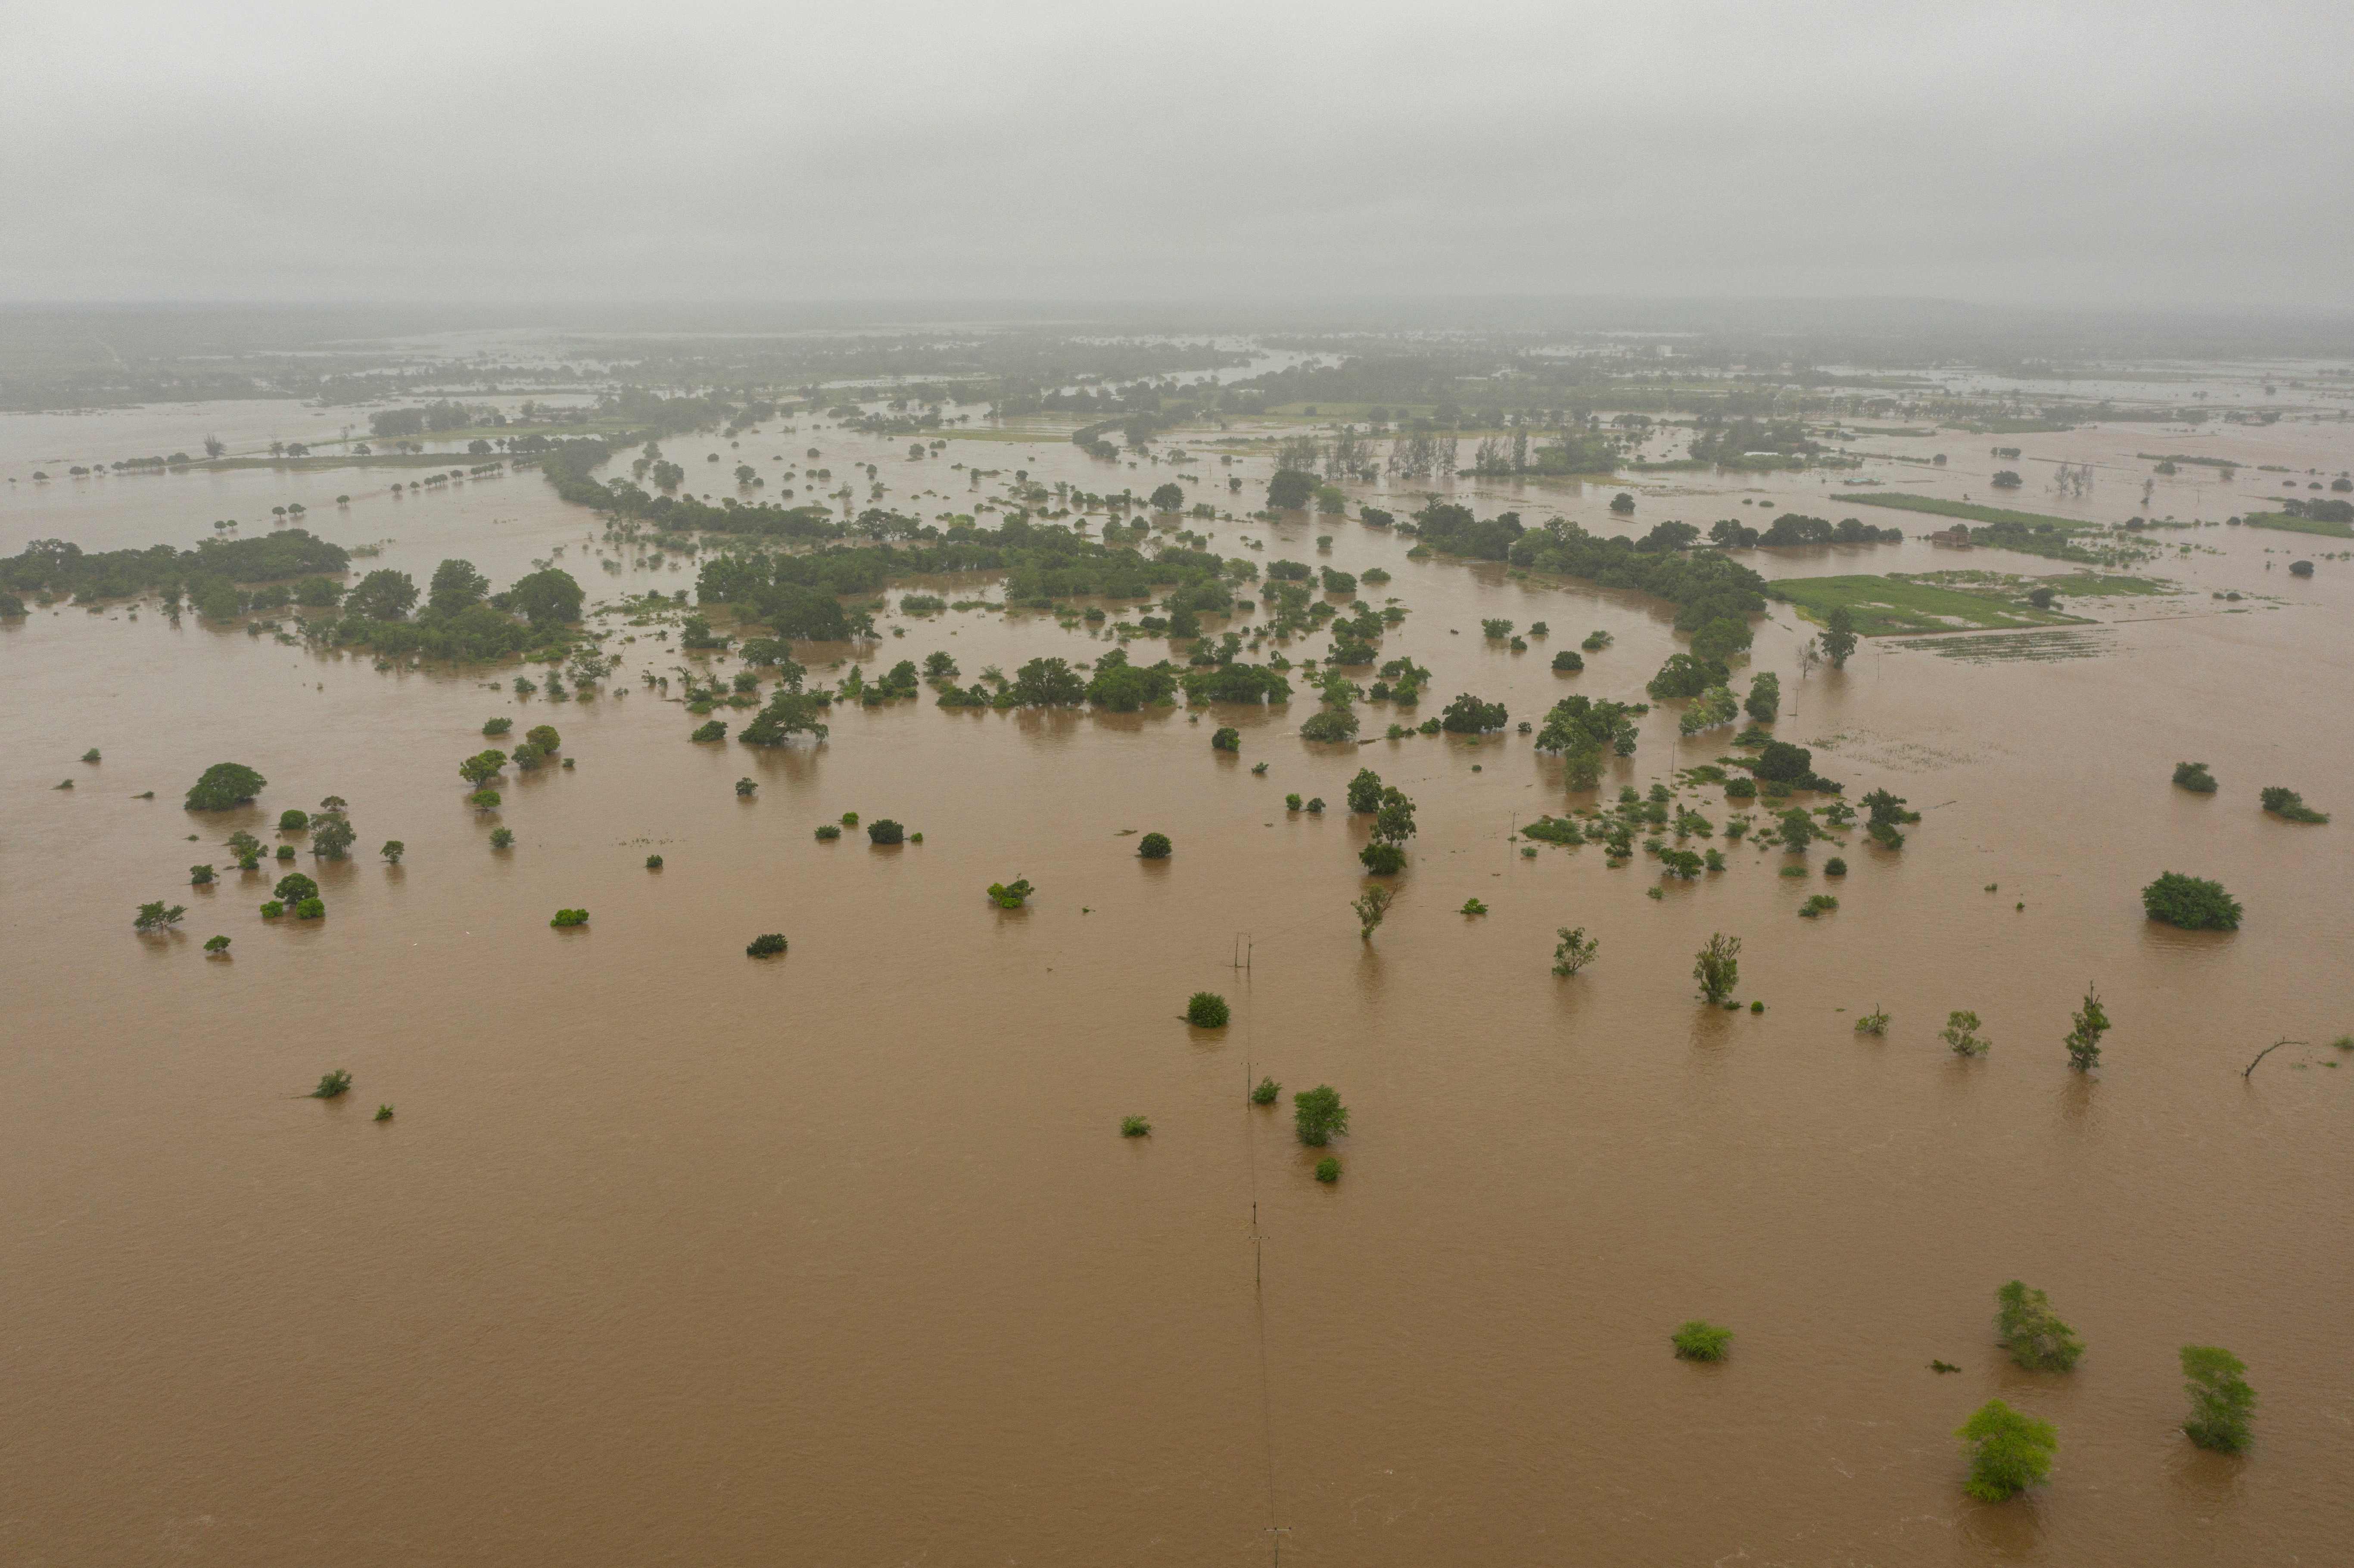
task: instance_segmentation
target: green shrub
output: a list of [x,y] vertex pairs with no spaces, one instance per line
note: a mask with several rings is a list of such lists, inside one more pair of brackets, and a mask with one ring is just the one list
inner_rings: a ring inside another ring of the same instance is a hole
[[728,726],[725,722],[714,719],[699,726],[691,733],[690,740],[696,743],[724,741]]
[[285,832],[302,831],[308,827],[310,820],[306,812],[299,809],[290,808],[282,811],[278,822],[279,832]]
[[273,900],[266,902],[260,906],[260,914],[266,919],[274,919],[282,916],[286,909],[282,902]]
[[664,864],[664,859],[660,853],[649,854],[645,859],[644,867],[649,870],[662,870]]
[[1554,654],[1551,662],[1551,669],[1557,673],[1574,673],[1582,672],[1584,668],[1584,660],[1578,652],[1571,650],[1561,650]]
[[2242,1375],[2246,1366],[2235,1356],[2220,1347],[2184,1346],[2179,1352],[2192,1410],[2182,1428],[2197,1446],[2224,1453],[2242,1453],[2250,1440],[2253,1412],[2257,1397]]
[[1256,1106],[1266,1106],[1275,1103],[1280,1093],[1280,1085],[1270,1076],[1263,1076],[1260,1082],[1250,1091],[1249,1097],[1250,1103]]
[[1214,749],[1230,753],[1238,753],[1240,739],[1238,730],[1229,726],[1215,729],[1211,743]]
[[1036,889],[1024,878],[1007,884],[991,884],[986,891],[988,895],[998,907],[1009,910],[1024,908],[1027,899]]
[[494,850],[504,850],[512,846],[514,841],[514,836],[512,831],[501,826],[491,832],[489,842]]
[[225,810],[252,800],[266,785],[266,779],[252,768],[234,763],[218,763],[208,768],[186,794],[186,809],[193,810]]
[[481,810],[493,810],[501,805],[503,798],[499,791],[486,787],[474,791],[467,798],[468,803]]
[[190,878],[192,885],[203,885],[211,884],[215,879],[215,868],[209,864],[198,864],[190,866]]
[[511,731],[514,722],[511,717],[499,716],[488,719],[482,726],[481,733],[486,737],[495,737],[503,736]]
[[1320,796],[1310,800],[1304,809],[1310,814],[1321,814],[1325,809],[1325,804]]
[[2051,1424],[2021,1414],[1997,1398],[1981,1406],[1955,1435],[1970,1448],[1970,1476],[1964,1488],[1972,1497],[1989,1502],[2002,1501],[2048,1477],[2056,1445],[2056,1433]]
[[1368,842],[1360,853],[1359,857],[1367,873],[1373,875],[1394,875],[1402,872],[1406,863],[1405,853],[1395,844],[1377,840]]
[[1156,860],[1164,860],[1170,857],[1172,851],[1171,842],[1166,835],[1157,832],[1150,832],[1143,835],[1139,842],[1138,854],[1142,858]]
[[2168,871],[2143,888],[2142,896],[2147,918],[2186,929],[2237,930],[2243,909],[2219,883]]
[[875,819],[866,826],[871,844],[879,846],[896,845],[904,842],[905,830],[902,824],[890,819]]
[[833,823],[824,823],[818,826],[815,831],[815,838],[822,842],[830,842],[839,840],[842,834],[842,827]]
[[856,827],[860,821],[860,814],[855,811],[845,811],[840,819],[840,824],[844,827]]
[[746,948],[747,956],[759,958],[788,952],[789,944],[786,938],[779,932],[758,935]]
[[379,1123],[394,1119],[394,1108],[389,1103],[379,1105],[372,1119]]
[[1883,1036],[1890,1022],[1890,1014],[1882,1009],[1876,1010],[1859,1019],[1854,1027],[1857,1033]]
[[1345,1135],[1349,1129],[1349,1114],[1335,1090],[1328,1085],[1294,1094],[1295,1132],[1302,1145],[1323,1148],[1333,1136]]
[[388,840],[382,845],[379,853],[388,863],[398,864],[405,854],[405,842],[398,840]]
[[1317,1162],[1312,1174],[1319,1182],[1329,1184],[1336,1183],[1341,1172],[1341,1162],[1335,1157],[1327,1156]]
[[231,944],[231,938],[225,935],[217,935],[205,941],[204,950],[208,954],[217,956],[225,952]]
[[1940,1033],[1940,1036],[1956,1054],[1972,1057],[1985,1055],[1990,1048],[1990,1042],[1976,1034],[1982,1022],[1974,1012],[1957,1010],[1950,1012],[1946,1026]]
[[2200,793],[2214,793],[2219,786],[2204,762],[2177,762],[2172,776],[2173,784],[2187,790]]
[[1480,900],[1475,896],[1466,900],[1459,912],[1467,916],[1484,916],[1490,912],[1489,907]]
[[1842,857],[1833,856],[1827,859],[1823,867],[1824,874],[1828,876],[1845,876],[1848,872],[1848,865]]
[[1995,1332],[2018,1366],[2030,1371],[2063,1372],[2072,1370],[2084,1348],[2073,1331],[2052,1312],[2046,1293],[2014,1279],[1999,1289]]
[[1734,1333],[1729,1329],[1712,1324],[1703,1319],[1691,1319],[1681,1325],[1670,1335],[1675,1355],[1680,1359],[1712,1362],[1725,1360]]
[[1823,914],[1834,911],[1839,907],[1839,900],[1834,896],[1824,894],[1817,894],[1810,896],[1797,911],[1802,917],[1815,918]]
[[579,926],[588,921],[588,912],[584,908],[558,908],[549,924],[555,927],[567,927]]
[[2260,792],[2263,810],[2291,821],[2302,823],[2325,824],[2329,821],[2329,816],[2306,806],[2299,793],[2283,787],[2266,787]]
[[162,901],[140,905],[133,919],[134,928],[141,931],[164,930],[176,924],[185,916],[185,906],[168,906]]
[[352,1086],[352,1075],[346,1070],[337,1069],[324,1074],[309,1097],[326,1099],[338,1097],[348,1091]]
[[755,795],[759,782],[748,777],[740,777],[734,786],[734,793],[739,798],[748,798]]
[[273,895],[277,900],[291,905],[318,895],[319,887],[313,879],[301,873],[291,873],[280,879],[273,889]]
[[1692,971],[1705,1001],[1712,1004],[1721,1004],[1731,999],[1738,982],[1741,938],[1717,933],[1697,952]]
[[1225,998],[1215,993],[1199,991],[1189,997],[1184,1015],[1191,1025],[1203,1028],[1224,1028],[1230,1022],[1230,1008]]
[[1122,1118],[1119,1125],[1120,1135],[1125,1138],[1138,1138],[1149,1136],[1151,1131],[1151,1122],[1144,1116],[1127,1116]]
[[315,895],[302,900],[292,906],[292,912],[297,920],[311,920],[322,918],[325,912],[325,906],[323,900]]

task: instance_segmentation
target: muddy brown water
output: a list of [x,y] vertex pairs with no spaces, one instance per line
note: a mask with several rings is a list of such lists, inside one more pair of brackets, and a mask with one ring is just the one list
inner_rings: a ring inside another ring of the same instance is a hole
[[[1846,880],[1785,879],[1757,849],[1689,886],[1509,837],[1565,796],[1526,737],[1308,748],[1290,733],[1310,708],[1204,718],[839,709],[822,748],[690,746],[690,718],[636,683],[676,656],[644,640],[599,701],[520,704],[474,673],[391,673],[155,614],[45,612],[0,630],[6,1049],[0,1051],[0,1316],[8,1347],[0,1556],[19,1563],[2331,1563],[2353,1528],[2354,1376],[2344,1352],[2354,1065],[2327,1043],[2350,1029],[2348,565],[2292,584],[2284,562],[2330,542],[2209,529],[2220,554],[2151,567],[2197,588],[2168,619],[2123,620],[2101,658],[1980,664],[1866,651],[1802,682],[1788,609],[1761,627],[1754,666],[1782,673],[1788,735],[1855,795],[1886,784],[1925,812],[1901,854],[1849,835]],[[1404,544],[1352,524],[1219,525],[1295,558],[1388,567],[1413,619],[1386,643],[1437,670],[1423,716],[1468,688],[1532,720],[1562,691],[1630,697],[1674,644],[1660,604],[1404,556]],[[396,503],[342,475],[242,474],[11,490],[5,536],[149,544],[301,495],[317,528],[418,574],[462,551],[503,581],[558,545],[593,594],[659,579],[599,572],[585,524],[527,474]],[[261,875],[187,889],[185,866],[331,792],[349,798],[362,853],[322,870],[324,922],[265,926]],[[1416,798],[1422,832],[1388,924],[1361,944],[1346,779],[1364,764]],[[2058,1425],[2053,1484],[2001,1508],[1967,1500],[1953,1427],[1997,1395]],[[2226,1344],[2263,1394],[2253,1455],[2230,1461],[2188,1447],[2176,1349]],[[492,714],[557,724],[577,768],[509,779],[500,855],[453,770]],[[949,614],[884,640],[868,667],[947,647],[965,668],[1105,647],[1048,621]],[[1994,1288],[2014,1276],[2044,1288],[2090,1348],[2072,1376],[2017,1372],[1988,1341]],[[1354,1116],[1338,1185],[1320,1186],[1281,1110],[1244,1102],[1257,1076],[1338,1086]],[[2249,911],[2228,938],[2148,926],[2136,889],[2166,868],[2222,878]],[[1906,546],[1753,559],[1772,574],[2046,564]],[[233,757],[271,780],[254,809],[193,818],[177,799],[205,764]],[[1691,1001],[1691,953],[1713,930],[1744,937],[1741,1014]],[[2087,980],[2116,1020],[2096,1079],[2069,1073],[2059,1040]],[[1609,789],[1718,754],[1656,712]],[[891,851],[811,834],[845,810],[898,818],[926,839]],[[1105,487],[1101,471],[1044,442],[965,455]],[[1698,1315],[1736,1330],[1723,1366],[1673,1361],[1666,1334]],[[2264,819],[2254,791],[2280,781],[2340,819],[2324,829]],[[1600,961],[1573,981],[1547,972],[1557,926],[1599,935]],[[1949,1009],[1978,1011],[1992,1054],[1956,1061],[1935,1036]],[[190,906],[180,934],[134,937],[132,906],[157,896]],[[1552,624],[1521,656],[1478,637],[1481,615]],[[1233,1000],[1232,1026],[1201,1033],[1177,1016],[1198,988]],[[1572,679],[1546,661],[1596,626],[1617,640]],[[2166,782],[2178,758],[2209,760],[2223,789],[2198,799]],[[1022,874],[1040,888],[1028,910],[999,913],[981,888]],[[355,1076],[340,1102],[296,1097],[331,1066]],[[894,486],[970,493],[944,461]],[[1127,829],[1170,833],[1171,862],[1140,863]],[[1214,723],[1242,728],[1240,760],[1211,753]],[[775,929],[791,951],[757,963],[743,944]],[[1608,491],[1546,493],[1599,518]]]

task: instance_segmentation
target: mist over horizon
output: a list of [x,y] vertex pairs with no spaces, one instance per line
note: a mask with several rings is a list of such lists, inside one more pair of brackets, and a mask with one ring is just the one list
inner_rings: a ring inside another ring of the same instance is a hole
[[1639,11],[1493,3],[1443,19],[1399,7],[901,6],[884,12],[705,4],[660,16],[601,2],[564,13],[428,3],[393,25],[270,2],[224,13],[139,0],[69,7],[44,0],[16,9],[16,45],[0,63],[0,182],[20,220],[0,236],[0,299],[16,302],[472,302],[522,309],[799,301],[875,307],[949,300],[1084,311],[1131,302],[1258,303],[1271,313],[1482,300],[1885,301],[2107,312],[2333,313],[2354,308],[2343,191],[2354,184],[2354,112],[2342,88],[2354,12],[2302,2],[2242,7],[2222,34],[2208,8],[1678,5]]

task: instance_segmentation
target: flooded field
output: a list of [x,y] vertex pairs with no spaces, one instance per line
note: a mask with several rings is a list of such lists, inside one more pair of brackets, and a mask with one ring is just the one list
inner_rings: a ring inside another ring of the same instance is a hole
[[[1349,484],[1350,515],[1253,521],[1273,464],[1275,426],[1168,438],[1230,521],[1184,520],[1223,555],[1384,571],[1408,617],[1382,644],[1432,669],[1421,720],[1462,691],[1508,707],[1501,735],[1304,744],[1311,687],[1278,707],[1111,714],[834,705],[823,746],[701,745],[657,678],[686,662],[648,630],[593,701],[518,700],[511,667],[394,669],[124,603],[0,621],[0,865],[10,1007],[0,1065],[0,1314],[10,1350],[0,1558],[23,1563],[2324,1563],[2354,1534],[2354,1371],[2336,1342],[2354,1270],[2346,1195],[2354,1149],[2353,819],[2354,570],[2332,539],[2223,526],[2151,533],[2168,595],[2066,601],[2093,626],[1867,641],[1843,671],[1800,664],[1815,626],[1773,604],[1748,660],[1782,679],[1781,736],[1857,798],[1885,787],[1923,814],[1897,853],[1844,832],[1845,878],[1746,841],[1698,881],[1519,837],[1532,819],[1586,802],[1517,728],[1572,692],[1633,702],[1680,641],[1666,600],[1434,556],[1355,516],[1363,502],[1405,514],[1428,486]],[[1905,527],[1904,544],[1739,551],[1764,576],[2073,570],[2055,559],[1928,544],[1936,518],[1831,501],[1858,484],[2095,521],[2223,519],[2354,460],[2343,424],[2188,433],[2105,424],[2045,436],[1858,437],[1861,470],[1439,482],[1482,514],[1569,515],[1599,535],[1794,511]],[[133,454],[332,437],[343,416],[253,404],[1,418],[0,556],[56,536],[95,549],[193,541],[299,501],[311,530],[417,577],[462,556],[499,585],[551,560],[599,598],[695,588],[694,557],[649,567],[527,469],[394,499],[378,468],[30,478]],[[665,440],[689,475],[875,463],[891,504],[928,516],[986,494],[957,463],[1142,494],[1178,470],[970,424],[920,461],[897,440],[776,418],[758,435]],[[947,650],[966,673],[1113,646],[1046,613],[904,615],[895,584],[877,643],[800,649],[815,680]],[[354,858],[314,862],[326,919],[262,922],[271,869],[188,887],[186,867],[331,794],[350,801]],[[2052,1485],[1999,1507],[1965,1498],[1955,1427],[1996,1396],[2058,1427]],[[1369,942],[1352,916],[1367,824],[1342,806],[1360,767],[1412,795],[1421,824],[1393,912]],[[2183,1441],[2182,1344],[2230,1346],[2263,1398],[2251,1457],[2209,1455]],[[1995,1289],[2015,1277],[2044,1290],[2089,1348],[2065,1377],[2018,1371],[1991,1339]],[[510,776],[495,816],[470,810],[456,768],[493,716],[559,726],[567,766]],[[2221,880],[2247,910],[2236,934],[2183,932],[2145,920],[2137,890],[2168,869]],[[1250,1085],[1337,1087],[1352,1114],[1335,1184]],[[1727,753],[1655,705],[1600,800]],[[1692,953],[1714,931],[1743,938],[1739,1012],[1693,1000]],[[207,765],[236,759],[270,780],[251,807],[192,815],[179,800]],[[2098,1075],[2071,1073],[2060,1040],[2089,980],[2116,1023]],[[1675,1360],[1669,1331],[1699,1317],[1735,1331],[1723,1364]],[[814,836],[849,811],[903,821],[920,843]],[[2142,452],[2213,452],[2248,466],[2152,479]],[[2274,784],[2339,819],[2300,827],[2257,809]],[[1560,927],[1601,941],[1584,974],[1549,972]],[[134,936],[131,911],[159,897],[189,907],[171,935]],[[1967,1008],[1993,1046],[1971,1061],[1937,1037]],[[1484,619],[1549,626],[1523,652],[1480,634]],[[2096,465],[2090,497],[2049,493],[2057,461]],[[1565,676],[1549,660],[1598,629],[1613,641]],[[1202,990],[1233,1004],[1222,1031],[1181,1016]],[[2218,794],[2172,788],[2181,759],[2210,763]],[[1038,892],[1009,912],[981,890],[1021,876]],[[330,1068],[354,1075],[342,1099],[301,1097]]]

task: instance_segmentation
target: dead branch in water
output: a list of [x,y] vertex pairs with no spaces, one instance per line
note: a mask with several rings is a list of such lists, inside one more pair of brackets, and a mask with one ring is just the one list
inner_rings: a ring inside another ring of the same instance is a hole
[[2260,1052],[2243,1073],[2243,1080],[2249,1079],[2257,1065],[2272,1052],[2286,1044],[2306,1044],[2306,1042],[2281,1038]]

